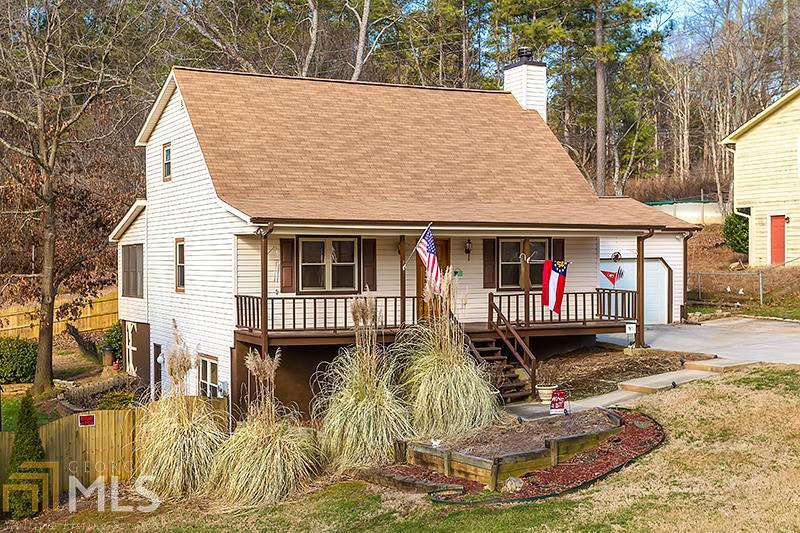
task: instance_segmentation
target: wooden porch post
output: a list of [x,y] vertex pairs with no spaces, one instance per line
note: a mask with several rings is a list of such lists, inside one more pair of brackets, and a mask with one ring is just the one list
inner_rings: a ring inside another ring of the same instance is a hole
[[523,279],[521,280],[524,291],[524,315],[525,325],[530,324],[530,292],[531,288],[530,275],[530,264],[527,259],[527,253],[530,247],[530,240],[526,238],[523,241],[523,246],[522,253],[525,258],[523,260],[522,274]]
[[637,326],[635,338],[635,347],[640,348],[645,348],[645,331],[644,308],[645,290],[644,286],[645,272],[645,260],[644,241],[653,236],[654,230],[649,230],[647,234],[637,236],[637,287],[636,285],[637,297],[636,316]]
[[259,228],[259,233],[261,237],[260,249],[261,261],[261,286],[260,290],[261,298],[260,322],[261,328],[261,343],[262,355],[267,356],[269,347],[268,338],[268,257],[269,250],[268,245],[268,238],[274,229],[272,222],[265,228]]
[[405,235],[400,235],[399,240],[400,272],[400,322],[401,326],[404,326],[406,322],[406,288],[405,249]]

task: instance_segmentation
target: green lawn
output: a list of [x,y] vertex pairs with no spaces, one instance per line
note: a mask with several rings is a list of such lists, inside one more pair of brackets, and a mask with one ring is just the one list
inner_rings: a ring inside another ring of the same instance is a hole
[[49,527],[59,531],[135,531],[214,532],[234,529],[252,531],[430,532],[609,531],[800,531],[800,517],[796,507],[800,470],[800,367],[769,365],[733,372],[640,399],[635,406],[660,421],[669,434],[666,443],[630,466],[587,489],[542,502],[522,504],[460,507],[431,504],[424,495],[405,493],[357,481],[319,482],[315,488],[289,502],[243,514],[227,515],[220,502],[204,497],[165,503],[153,514],[98,512],[94,509],[55,518]]
[[[3,397],[1,406],[2,410],[2,431],[15,431],[17,421],[21,398],[7,398]],[[40,426],[57,418],[57,415],[53,414],[45,414],[38,410],[37,409],[38,421]]]

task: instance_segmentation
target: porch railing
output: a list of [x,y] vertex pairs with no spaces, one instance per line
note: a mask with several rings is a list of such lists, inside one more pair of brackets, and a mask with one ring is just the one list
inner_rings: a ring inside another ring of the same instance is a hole
[[[351,304],[353,300],[352,296],[290,296],[286,297],[268,298],[268,331],[344,331],[352,328]],[[236,295],[237,328],[261,330],[261,298],[257,296]],[[401,296],[375,296],[378,318],[378,326],[385,329],[403,326],[402,303]],[[405,323],[415,323],[417,319],[417,297],[408,295],[405,299]]]
[[561,308],[561,314],[554,313],[543,305],[541,292],[530,292],[526,309],[525,293],[489,293],[489,322],[494,323],[494,306],[515,326],[548,323],[583,323],[602,321],[636,320],[636,291],[598,288],[594,291],[572,292],[565,293]]

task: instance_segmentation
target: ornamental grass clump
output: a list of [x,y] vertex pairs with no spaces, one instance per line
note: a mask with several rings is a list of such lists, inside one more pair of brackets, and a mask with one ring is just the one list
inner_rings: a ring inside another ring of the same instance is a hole
[[245,420],[239,423],[231,438],[223,445],[216,456],[209,481],[210,492],[219,497],[231,508],[238,509],[257,507],[274,503],[297,491],[310,481],[319,469],[321,455],[313,429],[299,426],[299,416],[296,410],[282,406],[275,396],[275,374],[280,364],[280,349],[273,357],[262,355],[256,350],[250,350],[246,358],[246,365],[256,384],[255,398],[250,402]]
[[395,347],[404,359],[402,381],[410,407],[413,427],[416,435],[426,437],[444,437],[491,425],[499,416],[499,403],[497,391],[491,383],[491,376],[485,365],[479,365],[469,353],[465,343],[463,330],[453,313],[453,304],[455,297],[455,284],[452,269],[448,268],[444,276],[441,296],[434,293],[429,282],[426,286],[425,297],[428,314],[425,319],[404,329],[398,336]]
[[314,418],[321,420],[320,438],[323,450],[333,470],[337,471],[386,463],[392,460],[395,440],[411,435],[411,429],[408,408],[402,397],[402,390],[397,381],[398,369],[394,355],[377,342],[377,326],[376,303],[374,297],[354,298],[351,308],[355,333],[355,344],[343,349],[324,371],[319,372],[316,377],[319,390],[313,405]]
[[187,396],[188,389],[187,376],[195,364],[195,358],[186,347],[176,326],[174,326],[175,343],[166,356],[166,365],[170,383],[169,392],[157,401],[144,405],[141,410],[141,423],[137,431],[137,447],[140,454],[137,469],[139,475],[153,476],[148,484],[161,499],[176,499],[194,492],[206,484],[215,453],[228,437],[228,422],[225,414],[217,410],[204,398]]

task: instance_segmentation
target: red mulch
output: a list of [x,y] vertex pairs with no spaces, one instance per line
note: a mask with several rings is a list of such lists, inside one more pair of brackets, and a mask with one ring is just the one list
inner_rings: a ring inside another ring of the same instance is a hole
[[[533,472],[522,477],[525,482],[523,489],[515,493],[506,495],[506,499],[514,499],[558,494],[578,487],[612,471],[633,459],[653,449],[663,441],[665,434],[662,427],[648,417],[636,412],[616,411],[623,417],[624,431],[610,437],[596,447],[576,455],[568,461],[551,468]],[[643,427],[638,427],[636,421]]]
[[[522,478],[526,482],[520,491],[502,495],[502,501],[511,501],[519,499],[552,496],[577,488],[613,471],[631,460],[648,452],[663,442],[665,435],[663,428],[647,416],[631,411],[617,410],[616,413],[623,417],[624,430],[606,439],[596,447],[576,455],[568,461],[553,467],[525,474]],[[464,486],[465,500],[484,490],[484,486],[479,483],[461,478],[447,476],[413,465],[394,465],[386,469],[408,477],[450,484],[458,484]],[[457,502],[462,498],[454,497],[450,501]]]

